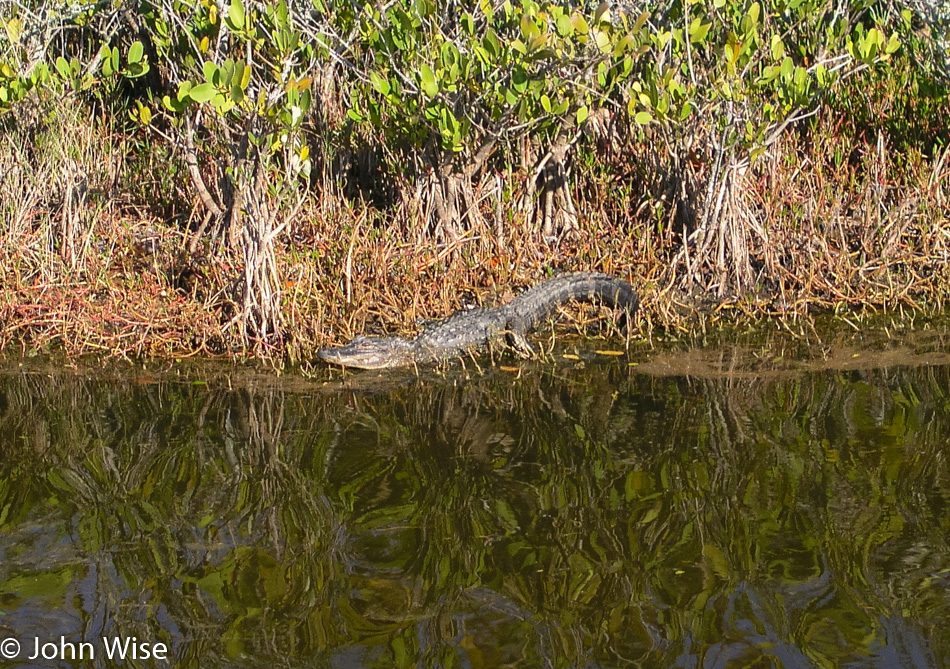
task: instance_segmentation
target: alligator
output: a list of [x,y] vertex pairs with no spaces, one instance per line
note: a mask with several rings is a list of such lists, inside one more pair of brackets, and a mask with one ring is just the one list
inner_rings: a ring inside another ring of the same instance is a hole
[[525,353],[531,350],[526,340],[527,333],[556,309],[572,300],[585,301],[597,300],[625,312],[628,318],[639,308],[639,297],[633,287],[625,281],[605,274],[580,272],[562,275],[542,282],[522,293],[507,304],[492,308],[477,308],[459,311],[426,327],[413,340],[394,335],[377,337],[359,336],[344,346],[324,348],[317,351],[317,357],[328,363],[363,369],[380,369],[410,366],[448,359],[497,341],[503,341]]

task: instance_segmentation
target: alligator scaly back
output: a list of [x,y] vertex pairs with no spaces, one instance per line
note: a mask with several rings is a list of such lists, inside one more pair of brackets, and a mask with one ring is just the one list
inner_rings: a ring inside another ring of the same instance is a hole
[[556,309],[572,300],[587,302],[600,301],[612,307],[625,310],[630,316],[639,308],[639,296],[629,283],[605,274],[579,272],[564,275],[545,281],[524,292],[507,305],[509,313],[507,320],[507,328],[517,335],[524,336],[539,323],[550,315]]
[[594,273],[571,273],[542,282],[521,294],[508,304],[493,308],[478,308],[459,312],[427,327],[415,338],[411,340],[396,336],[376,337],[358,337],[345,346],[320,349],[316,355],[327,363],[366,369],[376,369],[407,366],[447,359],[505,337],[520,349],[528,349],[525,337],[528,332],[560,306],[572,301],[600,301],[625,311],[629,318],[639,307],[639,296],[628,282],[604,274]]

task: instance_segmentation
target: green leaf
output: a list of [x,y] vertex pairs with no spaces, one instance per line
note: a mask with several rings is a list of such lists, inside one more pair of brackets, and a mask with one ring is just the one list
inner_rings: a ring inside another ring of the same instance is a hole
[[176,112],[180,112],[182,108],[178,100],[177,99],[173,100],[170,96],[164,95],[162,98],[162,104],[170,111]]
[[217,77],[219,70],[218,66],[212,62],[207,61],[203,64],[202,68],[205,81],[213,85],[218,84]]
[[589,108],[585,105],[578,108],[576,112],[576,122],[578,126],[582,124],[586,121],[589,116]]
[[800,93],[805,93],[807,90],[807,79],[808,77],[806,69],[801,67],[795,67],[794,81]]
[[745,17],[748,21],[748,27],[744,26],[746,31],[758,24],[760,13],[760,6],[758,2],[754,2],[749,8]]
[[229,88],[234,75],[234,61],[227,57],[220,67],[216,77],[208,79],[217,86]]
[[511,78],[512,84],[512,88],[519,93],[523,93],[527,88],[528,76],[524,68],[517,66],[512,72]]
[[51,76],[49,68],[47,64],[42,62],[36,64],[30,76],[30,80],[33,85],[41,84],[48,85],[51,80]]
[[522,15],[520,23],[520,28],[522,36],[529,41],[539,35],[540,31],[537,25],[533,19],[527,15]]
[[235,104],[240,104],[244,100],[245,96],[244,89],[240,85],[240,80],[236,76],[232,81],[229,91],[231,101]]
[[612,55],[616,58],[620,56],[625,52],[632,49],[635,44],[631,35],[626,35],[618,41],[614,47]]
[[500,45],[496,34],[493,29],[489,29],[482,41],[482,45],[492,60],[496,59],[500,53]]
[[642,126],[646,125],[652,121],[653,117],[650,113],[645,111],[641,111],[635,115],[634,120],[637,124]]
[[780,71],[783,79],[788,80],[793,72],[794,70],[794,65],[791,57],[786,56],[782,62]]
[[477,45],[472,47],[473,53],[478,60],[481,64],[486,65],[490,62],[490,58],[487,50],[482,46]]
[[870,33],[867,38],[863,43],[862,52],[865,62],[869,63],[869,64],[875,60],[879,51],[877,42],[872,37]]
[[376,72],[370,72],[369,76],[371,85],[376,91],[383,95],[389,95],[391,88],[388,80]]
[[212,99],[217,92],[217,88],[213,84],[205,82],[194,87],[189,91],[189,97],[194,101],[200,103],[206,102]]
[[450,42],[445,42],[441,48],[441,58],[443,67],[448,68],[454,65],[457,65],[460,59],[460,55],[458,49]]
[[885,53],[889,55],[894,53],[900,48],[901,44],[899,37],[896,33],[892,33],[885,47]]
[[703,43],[712,25],[711,23],[702,23],[701,18],[696,18],[691,23],[689,27],[689,35],[691,43]]
[[420,68],[420,82],[424,93],[430,98],[434,98],[439,93],[439,87],[432,70],[428,65],[424,64]]
[[589,31],[589,26],[584,17],[579,12],[575,12],[571,17],[571,22],[575,31],[581,35],[586,36]]
[[299,105],[302,110],[306,113],[311,109],[312,105],[312,95],[311,90],[307,89],[301,92]]
[[55,65],[56,69],[60,76],[64,78],[70,78],[70,71],[69,62],[65,60],[62,56],[56,58]]
[[103,45],[100,50],[101,66],[101,71],[104,76],[110,76],[116,72],[116,68],[113,68],[112,63],[112,50],[108,45]]
[[785,53],[784,43],[779,35],[773,35],[771,42],[771,49],[772,59],[776,62],[783,60]]
[[22,32],[22,22],[16,18],[12,18],[6,22],[4,26],[9,42],[13,43],[17,43]]
[[249,70],[243,60],[238,60],[235,64],[234,62],[232,77],[229,83],[233,91],[236,87],[243,92],[246,88],[246,84],[244,80],[245,74],[245,70]]
[[448,108],[442,107],[440,117],[442,130],[444,136],[449,137],[453,136],[458,130],[458,121],[452,112]]
[[136,41],[130,46],[128,54],[127,61],[130,64],[137,64],[142,60],[144,52],[144,48],[141,41]]
[[562,14],[556,19],[556,27],[559,35],[564,38],[568,38],[572,36],[574,31],[573,23],[568,15]]
[[241,0],[232,0],[228,10],[228,14],[229,28],[236,31],[240,31],[244,29],[246,19],[244,6]]

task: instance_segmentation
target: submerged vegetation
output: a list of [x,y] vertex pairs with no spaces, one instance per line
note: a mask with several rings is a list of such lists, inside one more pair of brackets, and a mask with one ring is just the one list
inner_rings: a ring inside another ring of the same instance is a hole
[[927,3],[733,0],[606,3],[394,1],[381,6],[332,0],[141,1],[90,5],[54,0],[25,4],[3,0],[0,14],[0,349],[134,356],[242,353],[301,361],[326,344],[374,330],[411,331],[416,320],[449,314],[463,301],[494,304],[555,271],[596,270],[626,278],[643,293],[645,322],[680,330],[698,313],[786,314],[861,305],[940,308],[950,291],[950,97],[949,18]]

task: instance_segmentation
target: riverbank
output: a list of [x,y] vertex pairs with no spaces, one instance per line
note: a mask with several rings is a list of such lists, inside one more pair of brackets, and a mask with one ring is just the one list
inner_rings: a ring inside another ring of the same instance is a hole
[[[234,298],[243,260],[217,240],[202,240],[191,252],[190,212],[149,210],[144,183],[135,191],[122,184],[135,164],[104,160],[115,148],[101,128],[74,124],[53,129],[64,143],[90,147],[83,171],[86,194],[80,199],[56,172],[63,164],[28,170],[6,159],[6,231],[0,251],[0,350],[27,355],[60,351],[69,356],[102,355],[111,357],[258,356],[295,361],[308,360],[317,348],[365,333],[414,333],[422,320],[443,317],[468,304],[495,305],[554,273],[591,269],[622,277],[638,288],[644,301],[637,322],[640,330],[686,332],[737,319],[792,318],[807,313],[860,309],[940,311],[950,293],[950,162],[947,148],[933,156],[878,151],[882,140],[853,144],[854,136],[827,137],[821,142],[782,142],[773,160],[743,176],[743,204],[767,224],[748,240],[755,288],[740,295],[722,291],[716,271],[693,272],[680,235],[659,225],[647,210],[658,204],[631,188],[619,194],[609,188],[616,175],[587,175],[581,182],[597,185],[603,198],[584,201],[577,231],[547,242],[514,211],[501,232],[493,227],[471,228],[454,240],[433,239],[409,204],[382,209],[349,200],[331,188],[313,190],[274,249],[280,296],[280,336],[263,342],[238,334],[234,321],[239,305]],[[13,208],[10,174],[20,170],[22,193]],[[63,246],[64,231],[72,223],[80,231],[71,247]],[[850,158],[831,170],[834,158],[850,146]],[[817,126],[810,138],[830,130],[830,121]],[[110,185],[104,181],[115,171],[124,176]],[[53,184],[45,193],[36,187],[44,181]]]
[[[307,362],[317,349],[365,333],[415,334],[423,322],[471,305],[496,306],[543,279],[567,271],[600,271],[626,279],[641,293],[642,306],[634,325],[641,335],[702,332],[710,326],[770,318],[791,322],[806,314],[860,310],[941,312],[950,294],[950,97],[945,87],[915,71],[908,60],[890,63],[896,78],[881,78],[868,69],[848,80],[817,112],[764,145],[754,161],[733,155],[723,173],[721,147],[687,144],[714,132],[698,121],[664,157],[656,146],[670,138],[651,124],[636,128],[618,116],[606,130],[583,134],[562,160],[561,186],[538,190],[544,178],[533,162],[516,165],[506,156],[504,173],[486,169],[438,188],[464,188],[471,206],[449,226],[431,211],[440,201],[431,172],[399,173],[381,145],[339,142],[306,181],[299,179],[248,204],[229,230],[222,217],[214,218],[194,191],[187,152],[147,128],[103,111],[75,93],[34,97],[5,113],[0,163],[0,351],[21,356],[55,353],[123,358],[210,356],[266,359],[276,364]],[[569,327],[578,332],[614,332],[609,311],[577,311]],[[255,215],[267,216],[267,226],[247,225]],[[205,168],[215,160],[211,153],[198,156]]]

